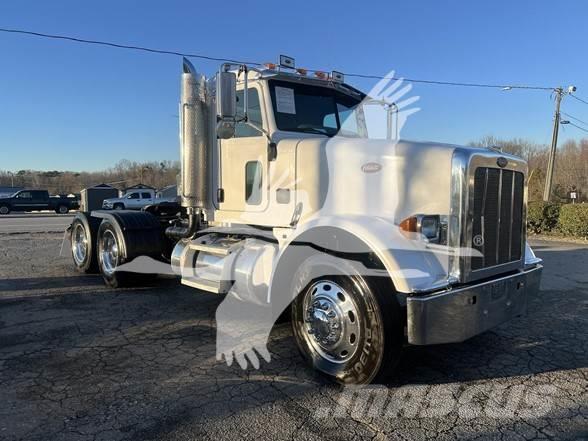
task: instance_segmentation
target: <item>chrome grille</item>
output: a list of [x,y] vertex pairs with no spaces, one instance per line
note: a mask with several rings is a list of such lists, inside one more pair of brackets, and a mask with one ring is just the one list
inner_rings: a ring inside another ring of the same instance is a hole
[[479,167],[475,170],[474,183],[472,231],[472,248],[477,251],[471,260],[471,270],[475,271],[520,260],[522,255],[524,186],[524,173],[504,169],[487,167]]

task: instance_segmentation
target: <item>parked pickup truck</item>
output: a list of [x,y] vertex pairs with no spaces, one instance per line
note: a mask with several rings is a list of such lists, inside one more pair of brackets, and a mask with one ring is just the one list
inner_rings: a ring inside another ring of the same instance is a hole
[[0,214],[5,215],[13,211],[23,211],[27,212],[34,211],[53,210],[57,213],[62,214],[66,214],[70,209],[79,209],[79,202],[75,198],[56,196],[50,196],[47,190],[21,190],[6,198],[0,198]]
[[136,190],[132,190],[121,197],[117,198],[110,198],[103,201],[102,209],[109,209],[120,210],[127,209],[140,210],[145,206],[154,204],[155,200],[155,191],[151,189],[140,189]]

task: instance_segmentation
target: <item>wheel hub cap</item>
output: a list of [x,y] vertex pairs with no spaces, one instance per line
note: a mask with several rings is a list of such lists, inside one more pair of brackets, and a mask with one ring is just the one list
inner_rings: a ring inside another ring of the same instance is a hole
[[87,252],[88,243],[86,234],[85,229],[82,225],[78,224],[75,228],[73,237],[72,246],[73,257],[77,264],[82,264],[86,258]]
[[360,327],[357,306],[351,296],[336,283],[329,281],[319,281],[310,287],[305,294],[303,305],[305,313],[304,318],[304,337],[311,348],[322,357],[334,362],[344,362],[353,356],[358,347],[357,343],[360,337]]
[[104,272],[109,275],[114,273],[118,264],[118,246],[115,238],[112,232],[107,230],[105,231],[101,241],[101,250],[100,255]]

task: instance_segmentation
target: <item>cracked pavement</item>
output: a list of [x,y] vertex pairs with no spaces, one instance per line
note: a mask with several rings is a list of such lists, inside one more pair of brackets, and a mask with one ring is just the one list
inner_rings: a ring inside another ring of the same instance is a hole
[[[272,440],[295,439],[398,439],[402,440],[441,439],[588,439],[588,247],[554,242],[534,242],[535,251],[545,262],[541,295],[530,303],[529,315],[460,344],[407,348],[391,384],[376,387],[400,413],[372,415],[359,405],[340,408],[345,390],[322,379],[304,364],[295,347],[288,323],[275,327],[268,345],[273,360],[257,370],[245,370],[216,361],[214,312],[223,298],[184,287],[172,279],[160,279],[154,287],[118,290],[107,289],[99,276],[81,276],[72,270],[69,256],[60,258],[61,234],[40,233],[28,235],[0,235],[0,440],[140,440],[241,439]],[[529,413],[513,398],[519,392],[523,394],[522,402],[541,411]]]

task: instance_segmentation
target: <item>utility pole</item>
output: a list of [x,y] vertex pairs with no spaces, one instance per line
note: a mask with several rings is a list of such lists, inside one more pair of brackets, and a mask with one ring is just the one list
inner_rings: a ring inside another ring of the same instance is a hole
[[548,202],[551,196],[553,175],[558,136],[560,121],[560,107],[562,98],[564,93],[563,88],[560,87],[555,90],[555,110],[553,128],[552,140],[546,175],[546,179],[543,196],[543,201]]

